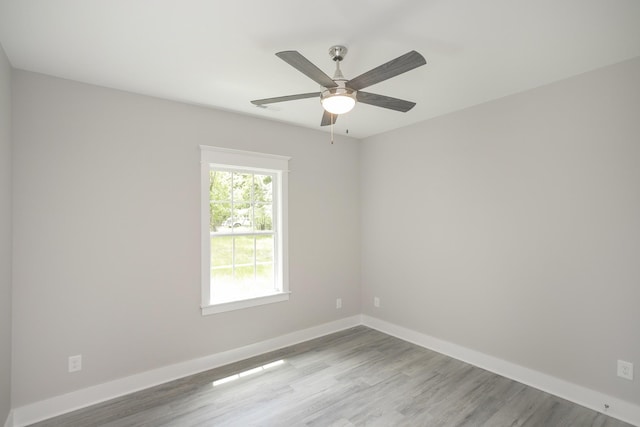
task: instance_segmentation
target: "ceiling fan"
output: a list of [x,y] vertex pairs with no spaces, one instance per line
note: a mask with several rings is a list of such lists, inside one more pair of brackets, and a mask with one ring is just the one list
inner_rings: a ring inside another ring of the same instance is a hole
[[350,111],[355,105],[356,101],[375,106],[402,112],[407,112],[417,104],[404,100],[362,91],[362,89],[396,76],[426,64],[424,57],[416,51],[411,51],[399,57],[381,65],[350,80],[345,79],[340,69],[340,63],[347,54],[347,47],[337,45],[329,48],[329,55],[336,64],[336,70],[332,79],[297,51],[285,51],[276,53],[277,56],[316,82],[324,89],[320,92],[315,92],[262,99],[250,101],[255,105],[260,106],[273,103],[316,97],[320,98],[324,111],[321,122],[321,127],[335,123],[336,116]]

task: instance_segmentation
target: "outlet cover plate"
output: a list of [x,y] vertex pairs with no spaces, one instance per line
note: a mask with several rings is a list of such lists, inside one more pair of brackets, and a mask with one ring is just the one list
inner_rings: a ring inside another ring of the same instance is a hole
[[630,380],[633,380],[633,364],[630,362],[619,360],[617,362],[617,375],[622,378]]
[[74,356],[70,356],[68,359],[68,372],[76,372],[81,370],[82,368],[82,356],[80,355],[76,355]]

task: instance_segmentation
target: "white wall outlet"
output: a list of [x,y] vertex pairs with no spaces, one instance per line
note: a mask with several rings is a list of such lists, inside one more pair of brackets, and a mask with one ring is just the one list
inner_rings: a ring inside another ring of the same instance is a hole
[[342,307],[342,300],[341,298],[337,298],[336,301],[336,309],[341,309]]
[[378,297],[374,297],[373,301],[374,307],[380,307],[380,298]]
[[618,359],[617,364],[617,374],[619,377],[624,378],[629,380],[633,380],[633,364],[630,362],[623,361]]
[[81,370],[82,368],[82,355],[77,355],[73,356],[68,357],[68,372],[76,372]]

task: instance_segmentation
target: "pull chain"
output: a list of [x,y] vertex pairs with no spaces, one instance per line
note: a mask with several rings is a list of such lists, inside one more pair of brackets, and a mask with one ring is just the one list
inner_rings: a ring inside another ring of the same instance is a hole
[[333,146],[334,142],[334,115],[332,114],[330,114],[331,122],[331,143]]

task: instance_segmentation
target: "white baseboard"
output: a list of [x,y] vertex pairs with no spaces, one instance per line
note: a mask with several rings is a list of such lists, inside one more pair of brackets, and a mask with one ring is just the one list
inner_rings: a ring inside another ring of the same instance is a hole
[[[634,425],[640,426],[640,406],[628,402],[569,382],[486,354],[393,324],[367,315],[362,315],[362,324],[387,334],[476,366],[543,391]],[[609,408],[605,413],[604,408],[605,403],[609,404]]]
[[[5,427],[21,427],[59,415],[173,380],[221,366],[356,326],[361,324],[423,347],[471,364],[562,398],[634,425],[640,426],[640,406],[625,401],[489,355],[366,315],[358,315],[287,334],[247,346],[176,364],[119,379],[13,409],[5,422]],[[609,405],[608,411],[604,412],[604,402]]]
[[235,362],[342,330],[362,324],[362,319],[360,315],[342,319],[306,329],[294,332],[253,344],[208,356],[155,369],[51,398],[13,409],[11,424],[7,419],[6,427],[21,427],[114,398],[180,378]]

